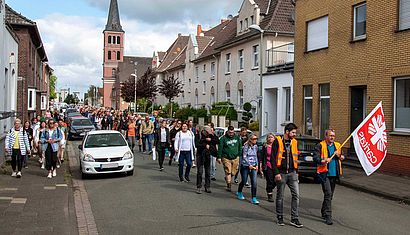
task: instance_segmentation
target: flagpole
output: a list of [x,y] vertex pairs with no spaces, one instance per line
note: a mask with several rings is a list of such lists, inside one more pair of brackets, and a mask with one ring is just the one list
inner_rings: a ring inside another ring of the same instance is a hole
[[[346,144],[349,139],[350,141],[351,136],[352,138],[353,133],[351,133],[342,144],[340,147],[341,150],[342,148],[345,144]],[[330,160],[332,160],[336,154],[337,152],[336,150],[330,158]]]

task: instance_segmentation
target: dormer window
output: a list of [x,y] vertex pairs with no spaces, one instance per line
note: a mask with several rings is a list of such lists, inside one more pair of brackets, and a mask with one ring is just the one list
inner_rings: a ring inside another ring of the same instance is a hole
[[246,18],[245,21],[245,29],[248,29],[248,25],[249,27],[248,22],[248,18]]

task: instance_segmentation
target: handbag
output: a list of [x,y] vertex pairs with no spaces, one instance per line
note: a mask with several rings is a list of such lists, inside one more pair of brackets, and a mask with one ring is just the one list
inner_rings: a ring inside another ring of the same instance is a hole
[[156,158],[156,148],[154,148],[156,147],[152,148],[152,158],[155,162]]

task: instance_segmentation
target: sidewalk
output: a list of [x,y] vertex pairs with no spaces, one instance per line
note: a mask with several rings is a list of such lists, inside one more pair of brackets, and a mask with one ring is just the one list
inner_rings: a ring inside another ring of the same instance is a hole
[[67,160],[57,171],[57,177],[50,179],[46,179],[47,171],[40,168],[36,158],[29,160],[28,164],[29,168],[22,170],[22,176],[20,179],[10,176],[11,167],[2,168],[0,175],[0,214],[1,234],[78,234],[74,205],[73,192],[69,173]]
[[349,167],[345,167],[343,170],[343,177],[340,184],[347,187],[386,198],[403,202],[403,203],[410,204],[410,177],[403,177],[384,174],[376,172],[369,176],[368,177],[362,169],[357,169]]

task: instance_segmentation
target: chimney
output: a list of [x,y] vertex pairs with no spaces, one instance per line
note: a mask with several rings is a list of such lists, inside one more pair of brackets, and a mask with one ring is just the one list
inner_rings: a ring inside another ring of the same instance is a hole
[[182,34],[180,33],[178,33],[178,37],[181,37]]
[[202,28],[203,27],[199,24],[198,26],[197,24],[197,36],[204,36],[202,35],[201,35],[203,31]]

